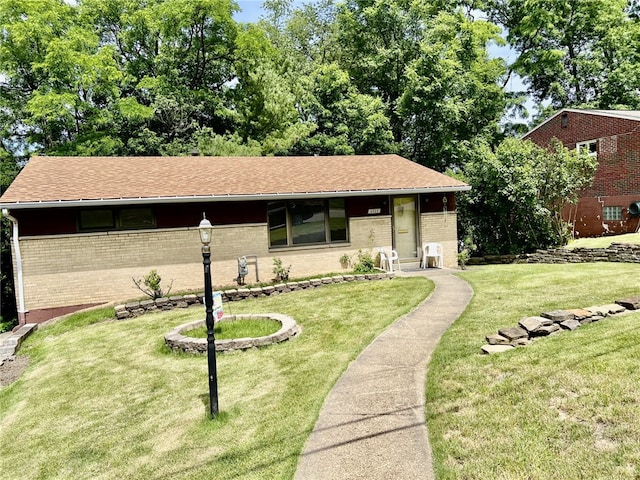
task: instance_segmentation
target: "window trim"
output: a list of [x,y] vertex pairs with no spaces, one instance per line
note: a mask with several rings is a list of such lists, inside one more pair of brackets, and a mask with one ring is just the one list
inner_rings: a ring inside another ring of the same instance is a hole
[[[598,139],[593,139],[595,140],[591,140],[579,142],[576,143],[576,149],[579,153],[583,150],[585,150],[589,156],[593,156],[597,157],[598,153]],[[591,148],[592,144],[594,147],[594,149]]]
[[[78,233],[85,233],[107,231],[144,230],[147,229],[153,229],[157,228],[157,223],[154,209],[150,206],[130,206],[129,205],[116,208],[89,208],[79,210],[77,216],[77,229]],[[100,211],[105,212],[109,211],[111,213],[112,223],[109,225],[104,225],[93,227],[84,227],[82,219],[83,214]],[[124,225],[122,216],[124,212],[131,210],[148,210],[150,217],[150,224],[146,225],[144,224]]]
[[[334,245],[344,245],[349,244],[349,224],[347,212],[346,199],[342,197],[332,197],[330,198],[306,198],[276,201],[267,203],[267,224],[269,232],[268,239],[269,245],[269,249],[300,249],[312,247],[318,247]],[[321,242],[294,243],[293,232],[293,223],[291,209],[291,204],[297,202],[305,202],[310,201],[316,202],[321,201],[323,205],[324,225],[325,240]],[[271,236],[270,214],[271,206],[276,204],[284,204],[285,212],[285,220],[286,244],[273,244]],[[332,240],[330,207],[331,201],[340,200],[344,203],[344,220],[345,240]]]

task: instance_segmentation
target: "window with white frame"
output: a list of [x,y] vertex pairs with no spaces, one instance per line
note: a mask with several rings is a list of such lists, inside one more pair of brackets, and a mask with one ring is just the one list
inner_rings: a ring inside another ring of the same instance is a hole
[[579,142],[575,145],[577,149],[580,153],[585,152],[589,154],[591,156],[597,156],[597,140],[589,140],[591,141]]
[[622,206],[603,206],[603,221],[618,221],[622,220]]

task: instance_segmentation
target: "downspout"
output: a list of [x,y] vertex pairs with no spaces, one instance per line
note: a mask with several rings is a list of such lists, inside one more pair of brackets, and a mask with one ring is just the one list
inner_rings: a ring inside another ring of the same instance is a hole
[[25,324],[26,322],[26,313],[24,297],[24,284],[23,279],[22,258],[20,248],[18,223],[15,217],[11,216],[8,209],[2,209],[2,216],[10,220],[12,224],[13,242],[16,261],[17,275],[18,305],[18,320],[20,325]]

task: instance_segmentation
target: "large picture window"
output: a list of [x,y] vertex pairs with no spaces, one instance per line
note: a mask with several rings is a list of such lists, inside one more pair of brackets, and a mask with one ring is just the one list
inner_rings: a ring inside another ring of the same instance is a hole
[[348,238],[347,231],[347,222],[344,199],[333,199],[327,200],[319,199],[317,200],[300,200],[269,202],[268,207],[269,238],[271,247],[346,242]]

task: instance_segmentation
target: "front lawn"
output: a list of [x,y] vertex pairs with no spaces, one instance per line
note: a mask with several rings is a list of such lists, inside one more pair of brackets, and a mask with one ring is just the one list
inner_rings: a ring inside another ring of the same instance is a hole
[[218,355],[218,373],[220,416],[214,421],[207,419],[208,393],[206,357],[172,353],[164,346],[163,335],[179,324],[205,317],[202,308],[152,314],[124,321],[103,320],[112,309],[72,317],[39,330],[19,350],[31,358],[31,364],[18,382],[0,389],[0,478],[5,479],[284,479],[293,477],[299,454],[312,428],[326,395],[352,359],[393,321],[413,308],[431,292],[434,285],[424,278],[416,277],[373,282],[353,282],[253,300],[225,304],[226,314],[279,312],[293,317],[302,328],[302,334],[294,340],[262,349]]
[[427,416],[438,479],[640,479],[640,316],[640,312],[606,319],[556,336],[539,339],[529,346],[490,356],[478,354],[486,335],[516,324],[521,317],[539,314],[544,311],[606,304],[625,297],[640,295],[640,265],[600,263],[594,264],[489,266],[470,269],[461,275],[474,287],[475,295],[467,310],[444,335],[432,358],[427,379]]
[[614,235],[589,238],[582,238],[570,241],[566,248],[570,249],[579,248],[607,248],[613,243],[617,243],[640,244],[640,233],[630,233],[628,234]]

